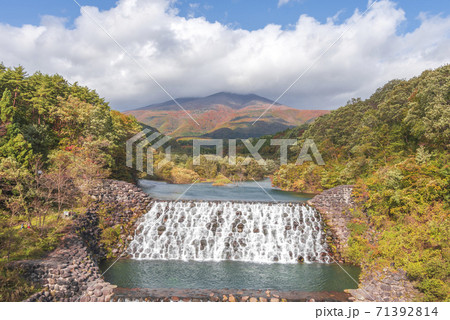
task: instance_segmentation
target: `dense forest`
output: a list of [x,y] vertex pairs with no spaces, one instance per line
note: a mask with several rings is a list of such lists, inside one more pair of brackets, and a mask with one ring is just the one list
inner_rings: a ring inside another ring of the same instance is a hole
[[[393,264],[406,270],[411,279],[417,280],[419,289],[423,291],[427,300],[450,300],[449,275],[450,263],[449,234],[450,192],[450,66],[446,65],[435,70],[423,72],[420,76],[407,80],[393,80],[378,90],[367,100],[354,99],[345,106],[319,118],[299,135],[300,144],[307,139],[313,139],[317,145],[325,162],[323,167],[307,161],[302,167],[291,164],[282,166],[272,177],[273,184],[285,190],[315,192],[343,184],[356,184],[355,193],[361,203],[361,212],[354,212],[355,219],[351,226],[352,237],[347,255],[354,261],[364,261],[379,267]],[[369,232],[368,225],[375,231],[375,235]]]
[[119,112],[111,110],[107,103],[94,91],[76,84],[70,84],[59,75],[46,75],[38,72],[29,76],[22,67],[8,68],[0,64],[0,246],[0,300],[18,300],[33,292],[34,288],[22,280],[17,271],[4,268],[4,263],[11,260],[38,257],[56,246],[67,222],[60,218],[63,210],[82,211],[86,201],[85,195],[98,179],[109,177],[125,180],[133,180],[133,172],[125,166],[125,152],[124,145],[127,140],[142,129],[133,117],[126,116]]

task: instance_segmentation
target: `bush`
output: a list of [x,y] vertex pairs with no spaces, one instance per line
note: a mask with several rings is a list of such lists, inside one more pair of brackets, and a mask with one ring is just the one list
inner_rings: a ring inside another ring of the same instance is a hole
[[20,301],[24,300],[28,297],[37,292],[40,291],[40,287],[28,283],[23,277],[21,271],[17,269],[9,269],[4,265],[0,263],[0,301],[5,302],[9,302]]
[[188,184],[192,183],[196,181],[200,178],[198,174],[195,171],[183,168],[178,167],[174,167],[171,171],[171,180],[173,183],[182,184]]

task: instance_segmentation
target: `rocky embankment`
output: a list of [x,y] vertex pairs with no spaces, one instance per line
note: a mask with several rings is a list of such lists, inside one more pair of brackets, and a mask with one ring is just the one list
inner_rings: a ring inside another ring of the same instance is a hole
[[316,292],[294,291],[260,290],[239,290],[221,289],[217,290],[201,289],[146,289],[138,288],[134,289],[122,288],[114,289],[113,301],[126,302],[141,302],[145,301],[152,302],[238,302],[325,302],[341,302],[350,301],[351,296],[347,293],[343,292]]
[[[133,184],[122,181],[108,179],[104,179],[97,186],[93,187],[89,193],[94,200],[96,201],[125,209],[125,214],[129,214],[131,210],[135,211],[145,209],[151,200],[148,194],[144,193],[140,188]],[[113,219],[119,220],[120,214]]]
[[138,187],[129,183],[115,180],[105,179],[97,186],[92,189],[89,193],[95,202],[91,206],[91,211],[94,211],[99,220],[99,225],[102,230],[103,237],[101,239],[97,238],[92,238],[94,245],[98,244],[102,258],[108,258],[124,256],[129,243],[133,240],[136,220],[149,210],[151,202],[151,198]]
[[[133,224],[136,219],[145,212],[151,200],[148,195],[142,192],[139,188],[132,184],[120,181],[110,180],[104,180],[91,191],[93,202],[84,214],[75,217],[73,222],[68,229],[59,246],[44,259],[34,260],[17,261],[10,264],[11,268],[20,268],[24,270],[24,276],[42,287],[41,291],[29,297],[26,301],[108,301],[112,300],[116,286],[104,281],[97,263],[110,252],[114,252],[118,255],[123,253],[126,249],[126,242],[130,235],[134,231]],[[104,229],[110,226],[120,226],[117,239],[109,242],[107,248],[102,242]]]
[[347,226],[352,219],[351,210],[356,206],[351,196],[352,192],[353,186],[349,185],[342,185],[325,191],[308,201],[307,204],[316,208],[321,214],[327,227],[330,228],[327,231],[328,242],[333,252],[334,257],[341,263],[345,262],[345,258],[344,253],[350,236],[350,232]]
[[361,301],[369,301],[392,302],[396,301],[401,302],[408,302],[420,300],[421,293],[417,290],[409,280],[405,271],[401,269],[397,270],[390,268],[385,268],[379,271],[366,267],[365,266],[360,278],[360,283],[358,289],[353,289],[345,290],[353,296],[352,300]]
[[[325,191],[306,202],[317,209],[321,214],[328,228],[327,234],[329,242],[336,260],[340,263],[346,262],[345,255],[345,251],[351,234],[348,225],[353,219],[352,212],[357,206],[352,197],[353,186],[349,185],[343,185]],[[380,271],[363,265],[359,281],[359,285],[358,289],[345,290],[352,295],[351,301],[413,301],[419,297],[420,293],[407,278],[406,272],[400,269],[386,268]],[[372,232],[369,228],[368,232]]]
[[[104,281],[97,264],[99,253],[98,249],[91,250],[89,245],[99,232],[94,213],[88,212],[84,216],[77,217],[74,224],[63,238],[58,248],[49,254],[46,258],[39,260],[32,260],[20,261],[12,263],[10,267],[18,267],[24,269],[24,276],[30,280],[40,285],[43,289],[30,297],[25,301],[62,301],[66,302],[75,301],[80,301],[83,296],[86,297],[81,301],[109,301],[112,297],[114,286]],[[92,300],[90,295],[92,290]],[[89,296],[89,300],[85,299]]]

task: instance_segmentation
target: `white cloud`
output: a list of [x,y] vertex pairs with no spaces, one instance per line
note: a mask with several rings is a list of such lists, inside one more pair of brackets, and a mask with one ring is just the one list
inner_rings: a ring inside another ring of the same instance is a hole
[[281,6],[293,1],[295,1],[299,2],[303,0],[279,0],[278,3],[278,7],[282,7]]
[[[263,29],[252,31],[231,28],[217,22],[211,23],[200,17],[189,19],[178,16],[168,0],[121,0],[115,8],[100,12],[96,7],[83,7],[174,96],[200,96],[222,91],[242,93],[255,93],[273,99],[283,92],[348,26],[354,26],[342,38],[280,101],[295,107],[314,108],[333,108],[343,104],[352,97],[368,97],[377,87],[394,78],[407,78],[418,74],[425,69],[434,68],[449,62],[450,42],[450,17],[421,16],[421,26],[412,32],[402,35],[397,34],[398,27],[405,19],[405,13],[391,2],[384,0],[375,4],[363,18],[358,10],[346,22],[338,23],[333,18],[322,24],[310,16],[302,15],[293,29],[283,30],[279,25],[268,25]],[[72,82],[77,81],[96,90],[117,108],[122,110],[168,99],[167,95],[128,57],[114,43],[85,13],[76,19],[74,28],[67,28],[63,19],[46,16],[39,26],[27,25],[16,27],[0,24],[0,60],[7,66],[23,65],[29,72],[59,73]]]
[[278,3],[278,7],[282,6],[282,5],[286,4],[291,0],[279,0]]

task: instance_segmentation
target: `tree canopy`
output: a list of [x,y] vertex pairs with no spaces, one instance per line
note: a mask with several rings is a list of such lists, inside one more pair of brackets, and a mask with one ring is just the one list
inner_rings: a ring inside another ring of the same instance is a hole
[[104,158],[104,168],[110,170],[112,177],[130,180],[132,172],[125,165],[125,154],[124,147],[126,140],[142,129],[134,118],[110,109],[109,104],[92,89],[69,83],[59,75],[48,75],[37,72],[29,77],[22,67],[8,68],[0,64],[0,128],[0,156],[6,158],[11,157],[21,165],[28,167],[39,158],[46,166],[50,165],[49,158],[51,153],[61,150]]
[[[384,266],[392,264],[405,269],[412,280],[417,281],[417,287],[424,292],[426,300],[450,300],[448,281],[450,270],[449,228],[450,198],[450,64],[434,70],[428,70],[409,80],[394,80],[381,87],[368,100],[353,99],[344,106],[316,119],[299,137],[300,144],[307,139],[313,139],[325,161],[325,166],[320,166],[310,162],[300,166],[289,164],[281,166],[272,179],[274,185],[286,190],[316,192],[343,184],[355,184],[354,194],[360,203],[360,212],[354,211],[354,221],[349,227],[352,231],[347,254],[352,261]],[[368,224],[375,230],[377,242],[373,242],[365,233]]]

